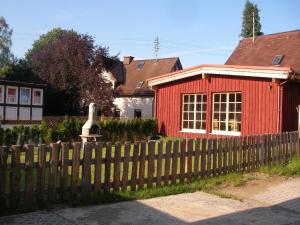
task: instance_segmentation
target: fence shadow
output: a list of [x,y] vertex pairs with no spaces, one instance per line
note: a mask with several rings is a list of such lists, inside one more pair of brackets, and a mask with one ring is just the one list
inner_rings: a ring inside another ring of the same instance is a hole
[[[201,207],[196,206],[190,217],[188,212],[185,212],[185,205],[179,206],[180,202],[168,209],[164,208],[164,201],[162,197],[162,201],[153,208],[139,201],[135,201],[104,205],[71,209],[66,209],[55,212],[75,223],[84,224],[89,224],[112,225],[117,224],[146,225],[151,224],[160,225],[207,225],[211,224],[218,225],[239,225],[243,224],[260,225],[266,225],[270,224],[275,225],[296,225],[300,224],[300,198],[296,198],[279,204],[268,207],[261,207],[248,209],[241,211],[232,213],[217,215],[218,213],[206,211],[206,205],[202,205]],[[223,207],[223,209],[229,206],[228,210],[230,210],[230,203],[223,205],[220,202],[220,205],[211,205],[210,208],[216,207],[216,210]],[[195,204],[194,200],[191,204]],[[180,216],[172,216],[176,214]]]

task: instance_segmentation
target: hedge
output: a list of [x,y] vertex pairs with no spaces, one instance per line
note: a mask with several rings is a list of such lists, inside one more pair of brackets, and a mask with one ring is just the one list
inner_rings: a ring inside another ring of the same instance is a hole
[[[39,125],[33,125],[32,127],[24,126],[15,126],[15,127],[6,129],[0,128],[0,144],[8,145],[17,144],[22,145],[26,143],[38,144],[39,143],[47,143],[59,141],[81,141],[79,136],[81,133],[82,127],[84,123],[81,119],[66,119],[55,127],[51,129],[44,121]],[[157,123],[155,119],[139,119],[125,120],[107,119],[99,122],[100,125],[101,141],[109,141],[113,142],[120,141],[122,142],[127,141],[138,141],[157,137]]]

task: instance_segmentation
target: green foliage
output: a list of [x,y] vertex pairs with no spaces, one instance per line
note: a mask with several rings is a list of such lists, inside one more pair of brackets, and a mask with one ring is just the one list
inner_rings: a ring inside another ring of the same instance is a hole
[[[40,125],[33,125],[32,127],[16,126],[11,129],[5,129],[0,128],[0,144],[12,145],[18,143],[22,145],[28,143],[48,143],[55,142],[59,140],[64,141],[80,141],[80,136],[84,122],[78,119],[69,119],[67,118],[55,127],[50,128],[43,120]],[[113,119],[109,119],[100,122],[101,141],[109,141],[114,142],[119,141],[123,142],[128,141],[134,141],[145,140],[157,137],[157,124],[155,119],[137,119],[122,121]]]
[[111,142],[120,141],[131,141],[146,140],[150,138],[155,138],[157,135],[157,124],[156,120],[152,119],[142,119],[124,120],[126,121],[112,119],[108,119],[100,122],[102,139],[104,141],[113,141]]
[[259,36],[264,34],[261,32],[261,28],[259,12],[257,5],[247,0],[245,4],[245,9],[244,7],[243,15],[242,30],[240,36],[244,38],[251,37],[253,36],[253,13],[254,11],[255,30],[255,36]]
[[290,159],[288,163],[285,165],[280,165],[263,167],[261,168],[261,172],[267,173],[273,175],[278,174],[276,175],[291,176],[300,176],[300,157],[295,157],[291,159]]
[[7,23],[4,17],[0,16],[0,67],[1,67],[6,64],[10,63],[12,57],[11,50],[12,41],[11,40],[12,30]]

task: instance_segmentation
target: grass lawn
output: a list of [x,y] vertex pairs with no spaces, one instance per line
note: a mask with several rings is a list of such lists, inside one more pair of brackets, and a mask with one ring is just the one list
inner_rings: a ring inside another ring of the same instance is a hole
[[275,175],[294,176],[300,176],[300,157],[294,157],[285,165],[266,166],[261,168],[260,171],[271,175]]

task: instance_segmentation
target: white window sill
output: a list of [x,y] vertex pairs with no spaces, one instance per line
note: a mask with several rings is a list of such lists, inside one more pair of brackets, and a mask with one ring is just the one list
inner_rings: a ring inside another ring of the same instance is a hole
[[202,130],[192,129],[183,129],[180,131],[179,132],[186,133],[190,133],[205,134],[206,132],[206,130]]
[[213,132],[209,134],[216,135],[232,136],[241,136],[241,132],[237,132],[225,131],[211,131]]

